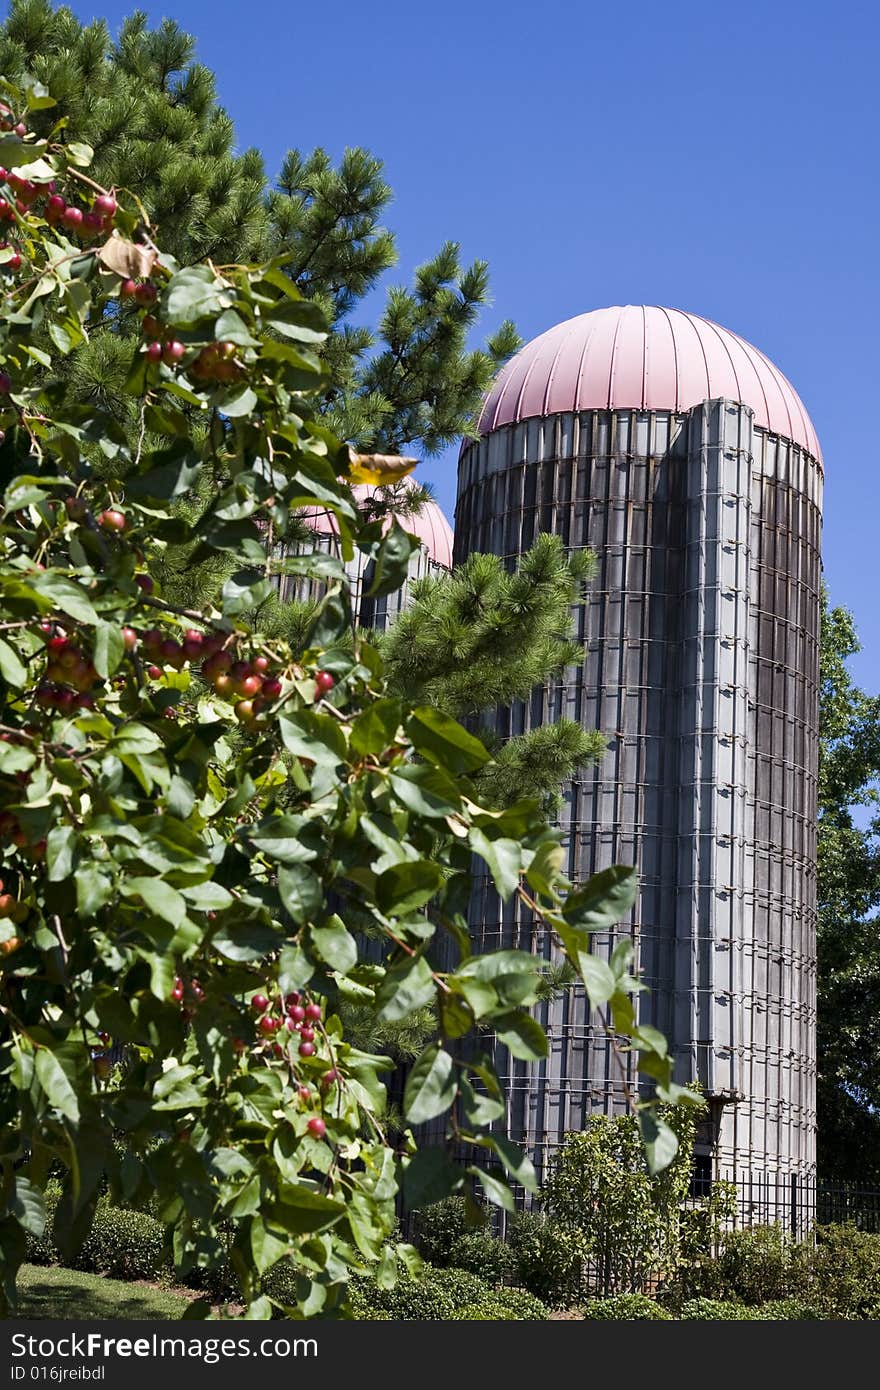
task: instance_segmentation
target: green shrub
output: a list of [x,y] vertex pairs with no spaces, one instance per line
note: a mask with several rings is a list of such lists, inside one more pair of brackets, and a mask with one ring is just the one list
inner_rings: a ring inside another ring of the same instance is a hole
[[171,1262],[165,1239],[165,1228],[159,1221],[143,1212],[120,1209],[100,1200],[96,1209],[91,1231],[80,1250],[70,1262],[72,1267],[126,1280],[144,1279],[155,1280],[170,1276]]
[[546,1216],[530,1213],[519,1213],[511,1223],[509,1238],[517,1280],[533,1295],[552,1307],[567,1306],[576,1300],[579,1294],[581,1275],[581,1261],[571,1234]]
[[582,1314],[585,1319],[602,1320],[671,1320],[671,1314],[645,1294],[620,1294],[590,1300],[582,1306]]
[[759,1309],[736,1302],[704,1297],[689,1300],[681,1307],[680,1316],[681,1320],[755,1320],[761,1317]]
[[452,1314],[452,1320],[476,1320],[485,1321],[508,1320],[516,1320],[516,1314],[506,1309],[500,1304],[496,1302],[488,1302],[479,1304],[466,1305]]
[[467,1220],[466,1200],[462,1197],[450,1197],[415,1212],[413,1220],[413,1240],[422,1257],[430,1264],[441,1267],[448,1266],[451,1262],[450,1255],[456,1242],[474,1230],[474,1226]]
[[492,1303],[499,1306],[512,1316],[519,1320],[545,1320],[549,1317],[546,1305],[538,1298],[525,1290],[509,1288],[498,1288],[492,1294]]
[[449,1320],[462,1307],[494,1302],[496,1295],[487,1283],[474,1275],[462,1270],[427,1268],[417,1280],[403,1275],[392,1289],[380,1289],[373,1279],[363,1277],[352,1280],[349,1296],[349,1302],[354,1318],[370,1320],[379,1312],[398,1320]]
[[813,1306],[797,1299],[791,1298],[766,1303],[753,1310],[754,1314],[770,1320],[821,1320],[822,1314]]
[[476,1274],[491,1285],[500,1284],[513,1268],[513,1258],[511,1250],[504,1242],[482,1231],[472,1231],[456,1238],[450,1249],[448,1265]]
[[811,1300],[820,1310],[823,1317],[833,1319],[880,1319],[880,1235],[859,1231],[853,1223],[817,1227],[817,1242],[811,1261],[812,1287]]
[[697,1298],[689,1301],[683,1305],[680,1316],[683,1320],[817,1320],[821,1315],[815,1308],[797,1299],[772,1300],[759,1305],[749,1305],[739,1302],[706,1298]]
[[663,1288],[659,1298],[666,1306],[677,1312],[686,1302],[702,1299],[753,1306],[790,1298],[811,1300],[810,1248],[808,1244],[798,1244],[777,1225],[724,1231],[716,1258],[706,1254],[683,1263]]

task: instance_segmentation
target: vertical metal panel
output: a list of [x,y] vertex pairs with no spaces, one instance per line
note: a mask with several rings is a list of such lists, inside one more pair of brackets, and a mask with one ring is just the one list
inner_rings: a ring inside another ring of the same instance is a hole
[[[480,550],[494,551],[512,565],[542,529],[561,535],[570,550],[589,545],[599,557],[599,574],[574,616],[585,662],[496,719],[506,737],[565,714],[607,734],[610,750],[599,767],[578,773],[565,788],[561,814],[570,874],[578,882],[611,862],[635,862],[642,878],[639,899],[629,919],[595,941],[606,954],[622,934],[633,939],[650,990],[642,1014],[668,1034],[681,1080],[697,1078],[718,1101],[717,1161],[727,1171],[810,1171],[815,1161],[815,844],[818,695],[818,613],[821,468],[803,448],[754,428],[750,409],[733,402],[712,400],[688,412],[592,411],[508,425],[465,447],[460,460],[455,559]],[[550,1057],[538,1069],[499,1055],[511,1092],[510,1133],[528,1145],[537,1161],[594,1112],[623,1108],[623,1082],[579,986],[541,1009],[550,1037]],[[472,902],[471,927],[482,946],[515,945],[549,956],[551,945],[523,912],[511,906],[502,911],[488,876],[479,877]]]

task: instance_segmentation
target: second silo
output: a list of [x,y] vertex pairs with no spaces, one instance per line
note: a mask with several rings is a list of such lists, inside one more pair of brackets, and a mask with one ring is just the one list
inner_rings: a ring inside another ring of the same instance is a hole
[[[618,930],[632,937],[647,984],[641,1015],[668,1035],[679,1081],[700,1080],[711,1102],[701,1150],[705,1169],[750,1180],[808,1175],[815,1163],[815,947],[818,660],[822,462],[815,430],[790,383],[756,348],[706,319],[669,309],[628,306],[595,311],[564,322],[527,345],[502,371],[481,412],[478,440],[465,443],[460,456],[455,561],[474,551],[493,551],[512,564],[542,530],[596,551],[601,569],[576,617],[584,664],[497,718],[502,734],[515,734],[564,715],[609,736],[608,757],[567,785],[562,818],[570,875],[576,883],[611,863],[637,864],[642,887],[634,911]],[[593,1113],[622,1109],[622,1083],[580,988],[545,1006],[551,1056],[540,1068],[503,1058],[510,1098],[510,1131],[541,1163],[549,1150]],[[479,943],[551,950],[516,907],[501,908],[489,879],[481,879],[472,907],[471,927]]]

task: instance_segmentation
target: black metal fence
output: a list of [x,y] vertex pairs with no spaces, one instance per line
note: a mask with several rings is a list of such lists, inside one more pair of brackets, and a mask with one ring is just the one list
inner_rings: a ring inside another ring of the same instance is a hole
[[[738,1227],[772,1224],[780,1225],[788,1234],[798,1239],[806,1238],[816,1227],[833,1223],[853,1222],[861,1231],[880,1232],[880,1188],[801,1174],[749,1173],[745,1175],[724,1174],[723,1179],[731,1187],[734,1210],[732,1224]],[[709,1194],[695,1185],[694,1199]]]
[[788,1237],[801,1241],[813,1241],[823,1225],[851,1222],[861,1231],[880,1233],[880,1187],[823,1179],[812,1175],[769,1173],[723,1174],[714,1182],[699,1172],[695,1173],[690,1194],[681,1207],[668,1213],[668,1218],[659,1224],[651,1247],[628,1254],[619,1230],[604,1229],[601,1209],[596,1214],[594,1257],[580,1269],[580,1295],[596,1296],[651,1291],[663,1284],[682,1258],[717,1255],[726,1231],[770,1225],[779,1227]]

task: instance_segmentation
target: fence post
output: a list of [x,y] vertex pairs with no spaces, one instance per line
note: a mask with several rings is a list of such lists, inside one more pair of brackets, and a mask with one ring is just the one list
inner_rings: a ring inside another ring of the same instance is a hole
[[798,1175],[795,1171],[790,1174],[790,1230],[793,1239],[797,1239],[798,1231]]

